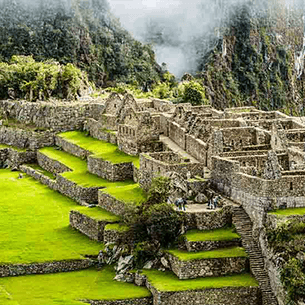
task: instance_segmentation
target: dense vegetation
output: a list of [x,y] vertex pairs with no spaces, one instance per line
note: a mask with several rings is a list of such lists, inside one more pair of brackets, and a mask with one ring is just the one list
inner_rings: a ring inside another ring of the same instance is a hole
[[16,56],[14,55],[9,63],[0,62],[0,98],[4,99],[9,98],[25,98],[31,101],[42,100],[48,99],[52,96],[67,99],[74,99],[81,90],[83,88],[88,86],[88,82],[87,75],[73,65],[69,63],[65,65],[60,65],[59,63],[50,61],[41,62],[37,62],[30,56]]
[[224,38],[213,51],[206,62],[202,62],[204,84],[207,89],[207,96],[216,108],[223,108],[234,106],[253,105],[264,110],[281,109],[290,114],[304,114],[303,104],[304,88],[304,78],[295,72],[295,54],[302,48],[303,40],[303,29],[302,24],[288,25],[279,19],[271,21],[263,18],[253,18],[247,6],[240,6],[232,17],[231,22],[224,34]]
[[297,300],[303,300],[305,296],[305,246],[304,242],[305,226],[305,218],[300,216],[286,221],[279,224],[276,229],[268,230],[267,234],[269,243],[275,252],[281,273],[281,280],[287,293],[288,301],[287,299],[287,304],[297,304]]
[[36,61],[43,61],[52,59],[62,64],[72,63],[88,73],[89,79],[99,86],[105,86],[107,80],[113,81],[118,80],[133,84],[146,89],[154,82],[159,80],[159,68],[155,61],[154,54],[150,46],[144,45],[132,38],[130,34],[121,27],[119,23],[109,12],[107,0],[94,0],[88,1],[72,0],[69,6],[69,1],[61,0],[49,2],[42,0],[32,4],[30,0],[25,2],[21,0],[0,1],[0,61],[9,62],[13,55],[32,55]]

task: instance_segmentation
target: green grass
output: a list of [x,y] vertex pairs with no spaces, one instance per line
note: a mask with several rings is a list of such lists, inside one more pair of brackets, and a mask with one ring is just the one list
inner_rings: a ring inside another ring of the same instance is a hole
[[129,184],[131,185],[127,185],[118,187],[109,187],[100,191],[110,195],[120,201],[122,201],[126,203],[139,204],[143,203],[147,200],[147,196],[146,194],[141,187],[137,184]]
[[35,170],[35,171],[40,173],[52,179],[55,179],[55,175],[47,171],[42,168],[37,164],[26,164],[26,166],[30,167]]
[[165,272],[154,270],[143,270],[143,273],[148,277],[149,281],[154,287],[160,291],[180,291],[205,289],[229,287],[258,287],[258,282],[249,274],[241,274],[229,276],[221,277],[212,277],[202,278],[183,280],[179,280],[173,273],[169,271]]
[[240,235],[234,232],[232,228],[219,228],[221,229],[209,230],[202,231],[198,230],[193,230],[189,231],[184,235],[188,241],[226,241],[234,239],[240,238]]
[[175,249],[173,250],[167,250],[167,252],[173,255],[182,261],[187,261],[201,259],[225,258],[228,257],[247,257],[247,253],[246,253],[244,248],[238,247],[232,247],[230,248],[223,248],[209,251],[195,252],[188,252],[180,250]]
[[38,150],[43,154],[54,160],[56,160],[70,168],[73,171],[62,173],[61,175],[69,180],[74,182],[79,185],[85,187],[92,187],[96,186],[103,187],[114,187],[130,185],[135,185],[134,181],[128,180],[120,182],[113,182],[106,180],[88,172],[87,169],[87,165],[86,161],[72,155],[64,151],[58,150],[53,147],[46,147]]
[[137,167],[139,167],[139,156],[134,156],[128,155],[120,151],[116,145],[87,136],[86,133],[78,131],[73,131],[62,133],[57,135],[78,146],[91,152],[98,157],[108,161],[115,164],[119,163],[132,162]]
[[72,210],[78,211],[83,214],[88,216],[89,217],[98,220],[102,220],[110,222],[116,222],[120,221],[120,217],[117,216],[99,207],[91,208],[90,208],[82,206],[75,208]]
[[0,144],[0,149],[10,148],[15,150],[19,152],[26,152],[26,149],[21,149],[17,147],[4,144]]
[[97,255],[103,246],[99,243],[91,240],[69,226],[69,211],[78,206],[75,202],[43,185],[26,175],[22,179],[18,179],[19,172],[12,172],[8,170],[0,170],[0,250],[0,263],[26,263],[75,259],[79,259],[84,257],[84,255]]
[[285,216],[298,215],[304,215],[305,213],[305,207],[301,207],[303,208],[294,208],[280,209],[273,212],[270,212],[269,214],[281,216]]
[[150,292],[145,288],[136,286],[132,284],[119,282],[112,280],[115,274],[110,267],[106,267],[101,271],[91,269],[80,271],[42,275],[30,275],[11,278],[0,278],[0,304],[3,305],[57,305],[61,304],[70,305],[78,305],[83,304],[80,300],[88,299],[101,300],[113,300],[141,298],[150,296]]
[[125,232],[129,230],[129,227],[125,225],[117,224],[108,224],[105,226],[105,230],[109,230],[121,232]]

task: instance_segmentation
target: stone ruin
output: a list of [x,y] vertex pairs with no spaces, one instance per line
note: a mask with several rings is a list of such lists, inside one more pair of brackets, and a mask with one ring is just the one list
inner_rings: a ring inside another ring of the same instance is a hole
[[[23,126],[35,125],[33,128],[13,128],[8,124],[0,126],[0,143],[15,146],[26,151],[17,152],[9,148],[0,150],[0,164],[18,168],[23,164],[35,161],[36,156],[35,151],[41,147],[55,145],[57,132],[79,129],[86,130],[92,137],[116,144],[120,150],[131,155],[140,155],[140,168],[130,167],[128,175],[138,182],[145,189],[149,188],[152,178],[161,175],[168,176],[177,182],[175,186],[176,193],[185,196],[193,195],[195,203],[197,199],[204,202],[209,191],[221,194],[236,205],[242,208],[252,225],[252,235],[253,239],[264,256],[264,264],[270,266],[264,234],[264,224],[266,212],[278,207],[305,207],[305,201],[305,120],[288,116],[278,111],[261,111],[251,107],[232,108],[220,111],[208,106],[193,106],[187,103],[175,105],[170,102],[155,99],[143,100],[136,100],[129,94],[123,96],[114,93],[103,103],[88,102],[69,104],[30,103],[22,101],[0,101],[1,117],[19,122]],[[269,275],[277,272],[271,268],[265,274],[269,279],[270,291],[276,295],[278,282]],[[194,215],[190,215],[190,223],[197,221]],[[60,190],[59,183],[53,189]]]

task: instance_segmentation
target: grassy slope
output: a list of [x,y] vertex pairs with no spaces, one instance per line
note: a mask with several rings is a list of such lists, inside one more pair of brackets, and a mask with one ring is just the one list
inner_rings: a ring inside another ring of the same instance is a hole
[[229,248],[223,248],[209,251],[195,252],[188,252],[180,250],[170,250],[166,251],[183,261],[186,261],[198,259],[211,259],[215,258],[236,257],[247,257],[247,253],[245,252],[244,248],[238,247],[233,247]]
[[241,274],[229,276],[221,277],[215,277],[201,278],[185,280],[180,280],[171,272],[163,272],[155,270],[144,270],[143,272],[148,278],[150,283],[156,288],[161,291],[180,291],[202,289],[214,288],[233,287],[241,287],[258,286],[257,282],[251,275],[247,274]]
[[139,167],[139,157],[135,156],[131,156],[124,153],[120,151],[116,145],[103,141],[95,139],[86,135],[84,132],[76,131],[70,131],[72,132],[67,132],[59,134],[59,136],[72,143],[78,146],[91,152],[98,157],[108,161],[117,164],[115,163],[133,162],[135,166]]
[[304,215],[305,213],[305,208],[289,208],[287,209],[281,209],[277,210],[274,212],[270,212],[269,214],[277,215],[279,216],[283,216],[300,215]]
[[219,229],[202,231],[198,230],[193,230],[189,231],[184,235],[188,241],[225,241],[240,238],[240,235],[232,231],[234,229],[230,228],[221,228]]
[[0,250],[0,262],[7,263],[27,263],[81,258],[86,254],[96,255],[102,247],[100,243],[90,240],[85,236],[69,227],[69,213],[71,209],[77,207],[76,203],[43,185],[31,178],[25,175],[23,179],[17,179],[19,173],[6,170],[0,170]]
[[140,298],[150,296],[149,291],[143,287],[138,287],[131,284],[118,282],[112,280],[115,274],[110,267],[106,267],[101,271],[97,271],[92,269],[81,271],[55,274],[22,276],[13,278],[4,278],[0,279],[0,305],[40,305],[44,304],[51,305],[56,305],[61,304],[70,305],[85,304],[76,300],[87,299],[109,299],[109,300],[130,298]]

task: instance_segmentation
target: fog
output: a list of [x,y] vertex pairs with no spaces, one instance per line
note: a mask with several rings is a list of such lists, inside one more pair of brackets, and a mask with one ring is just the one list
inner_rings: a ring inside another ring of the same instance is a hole
[[108,0],[113,14],[120,19],[122,25],[138,39],[144,42],[148,42],[153,43],[157,58],[158,63],[165,62],[172,73],[179,77],[185,72],[196,72],[199,57],[210,51],[217,44],[217,39],[222,34],[217,30],[228,24],[236,8],[244,4],[249,6],[252,15],[264,17],[276,14],[277,10],[285,8],[290,10],[297,7],[300,8],[303,4],[303,0],[192,0],[188,1],[182,0]]

